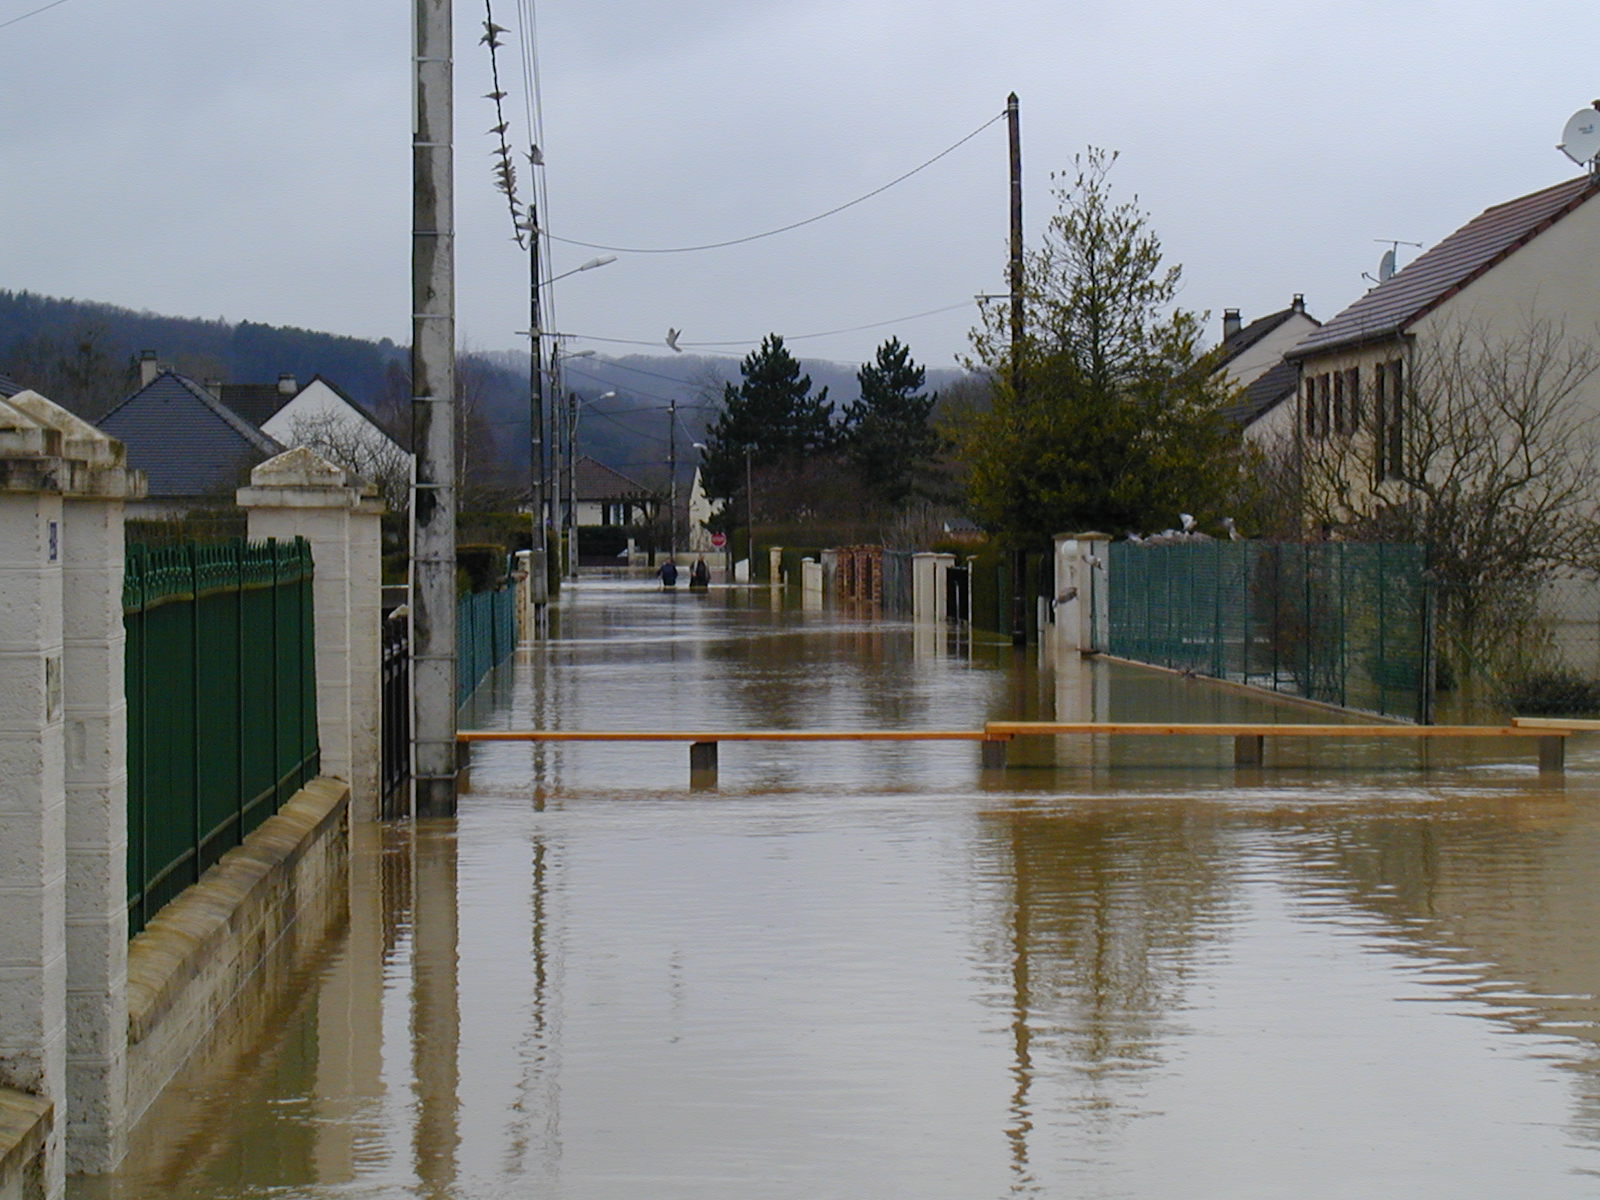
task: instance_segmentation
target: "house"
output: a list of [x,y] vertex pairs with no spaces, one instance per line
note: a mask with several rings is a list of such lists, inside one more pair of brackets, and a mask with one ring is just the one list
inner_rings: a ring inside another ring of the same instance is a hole
[[728,502],[720,498],[713,500],[705,491],[701,468],[696,466],[688,495],[687,506],[688,550],[694,553],[709,553],[713,548],[709,526],[713,517],[720,513]]
[[231,503],[231,489],[238,485],[240,472],[286,449],[306,445],[342,468],[376,485],[391,510],[404,509],[412,473],[413,457],[383,431],[365,410],[319,374],[302,387],[292,374],[282,374],[274,384],[201,383],[161,366],[148,350],[140,357],[141,389],[104,416],[98,425],[127,444],[130,464],[147,472],[151,490],[141,515],[176,515],[207,503]]
[[[338,466],[375,485],[391,511],[402,511],[409,505],[409,489],[414,476],[415,458],[387,433],[365,409],[319,374],[302,387],[296,387],[293,376],[280,376],[276,391],[288,397],[257,423],[264,432],[287,447],[307,446]],[[222,399],[248,419],[251,414],[231,401],[229,394],[241,385],[224,386]]]
[[1223,408],[1223,415],[1243,428],[1246,438],[1261,446],[1294,436],[1294,397],[1298,383],[1298,367],[1286,361],[1283,355],[1321,325],[1306,310],[1303,295],[1295,294],[1289,307],[1244,324],[1237,308],[1224,310],[1223,339],[1216,351],[1218,361],[1214,373],[1228,389],[1243,389],[1238,401]]
[[653,491],[641,483],[587,455],[582,455],[576,460],[574,491],[576,506],[576,523],[580,526],[626,526],[646,523],[653,519],[659,506],[659,499]]
[[[1406,426],[1415,418],[1417,375],[1463,336],[1482,346],[1509,345],[1538,325],[1576,343],[1593,343],[1600,328],[1600,291],[1594,284],[1600,253],[1600,181],[1587,174],[1487,209],[1301,340],[1286,356],[1299,368],[1295,429],[1303,458],[1341,458],[1342,486],[1372,496],[1397,498],[1402,454],[1415,443]],[[1592,377],[1566,401],[1600,413],[1600,377]]]
[[97,423],[100,429],[124,442],[129,466],[147,474],[148,498],[128,505],[128,516],[156,517],[181,515],[196,507],[228,505],[253,466],[287,449],[252,423],[246,421],[195,380],[159,366],[151,355],[141,361],[141,389],[106,413]]

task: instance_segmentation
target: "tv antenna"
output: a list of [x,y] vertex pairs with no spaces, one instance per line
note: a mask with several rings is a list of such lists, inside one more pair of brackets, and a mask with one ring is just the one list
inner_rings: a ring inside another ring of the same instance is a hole
[[1600,155],[1600,100],[1595,100],[1589,108],[1581,109],[1569,118],[1564,128],[1561,142],[1557,147],[1573,161],[1588,168],[1592,175],[1600,172],[1600,164],[1596,163]]
[[1362,277],[1376,284],[1383,283],[1393,276],[1397,269],[1397,257],[1398,247],[1402,245],[1420,248],[1422,243],[1390,238],[1377,238],[1373,240],[1381,244],[1388,244],[1390,248],[1381,256],[1377,277],[1363,271]]

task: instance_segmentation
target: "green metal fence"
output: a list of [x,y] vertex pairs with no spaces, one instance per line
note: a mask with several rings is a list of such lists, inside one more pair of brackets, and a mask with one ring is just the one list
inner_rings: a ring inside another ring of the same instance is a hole
[[128,728],[128,894],[130,935],[142,929],[149,918],[288,800],[319,769],[311,595],[312,563],[309,544],[298,538],[292,543],[233,542],[129,548],[123,597]]
[[514,588],[507,586],[500,589],[462,596],[458,605],[458,705],[463,704],[491,669],[505,660],[515,649],[517,637]]
[[1119,656],[1358,709],[1422,721],[1430,720],[1430,597],[1424,577],[1424,552],[1421,546],[1395,544],[1202,542],[1157,546],[1117,543],[1110,547],[1109,652]]

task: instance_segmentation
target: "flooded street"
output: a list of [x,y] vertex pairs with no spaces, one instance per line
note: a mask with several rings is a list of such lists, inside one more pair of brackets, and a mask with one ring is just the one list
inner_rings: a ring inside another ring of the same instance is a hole
[[[1263,771],[1235,770],[1230,740],[1019,741],[1007,772],[981,772],[976,743],[723,744],[719,788],[691,791],[684,744],[477,744],[458,822],[354,832],[349,926],[310,963],[264,1034],[242,1028],[162,1099],[116,1180],[74,1183],[74,1196],[787,1200],[874,1197],[1591,1197],[1600,1191],[1600,749],[1574,742],[1565,780],[1539,777],[1531,745],[1271,744]],[[585,582],[562,600],[551,638],[487,681],[462,716],[463,728],[979,728],[986,719],[1327,720],[1326,715],[1171,675],[1099,662],[1042,668],[1036,650],[893,622],[781,607],[763,590],[665,594],[636,583]]]

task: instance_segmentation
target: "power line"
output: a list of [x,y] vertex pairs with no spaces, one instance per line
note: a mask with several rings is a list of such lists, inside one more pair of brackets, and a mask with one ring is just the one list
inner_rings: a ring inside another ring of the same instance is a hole
[[744,244],[785,233],[820,221],[860,204],[911,178],[948,155],[1006,116],[1002,111],[953,144],[914,168],[865,194],[814,216],[763,232],[732,239],[706,244],[671,247],[630,247],[602,244],[550,235],[550,240],[587,248],[623,253],[656,254],[684,253],[724,248]]
[[[965,308],[972,304],[969,299],[958,303],[882,321],[872,322],[852,327],[795,335],[784,335],[784,342],[788,342],[834,336],[885,327]],[[563,332],[552,336],[612,344],[656,347],[662,344],[659,340],[628,339],[569,332]],[[759,346],[764,338],[695,342],[678,342],[680,346],[688,348],[709,348],[729,346]],[[720,355],[726,357],[739,357],[736,355]]]
[[51,0],[51,2],[40,7],[0,23],[0,30],[42,13],[67,2],[67,0]]

